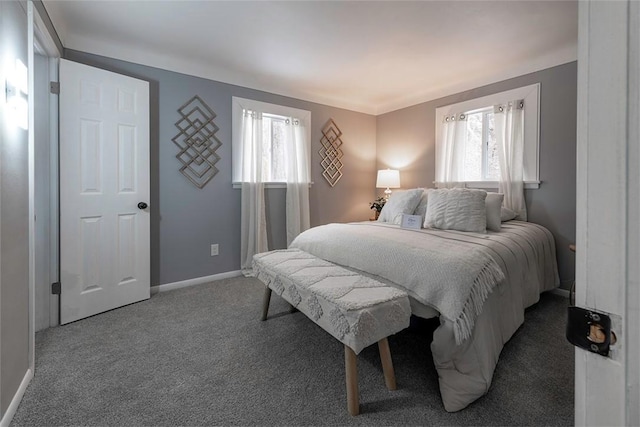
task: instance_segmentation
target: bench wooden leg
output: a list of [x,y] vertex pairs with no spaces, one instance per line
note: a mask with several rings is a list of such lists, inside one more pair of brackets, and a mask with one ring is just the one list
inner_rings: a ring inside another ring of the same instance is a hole
[[357,361],[357,357],[352,349],[345,345],[345,371],[347,395],[347,404],[349,415],[355,416],[359,414],[359,393],[358,384]]
[[381,360],[384,376],[386,386],[390,390],[396,390],[396,383],[394,370],[387,338],[384,338],[378,342],[379,352]]
[[264,321],[267,319],[268,312],[272,291],[269,287],[265,287],[265,291],[263,299],[262,314],[261,320]]

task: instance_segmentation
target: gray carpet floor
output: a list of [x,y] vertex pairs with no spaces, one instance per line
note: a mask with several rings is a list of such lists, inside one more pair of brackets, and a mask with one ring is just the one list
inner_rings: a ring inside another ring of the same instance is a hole
[[16,426],[83,425],[573,425],[573,349],[563,337],[567,299],[544,293],[539,303],[527,310],[525,323],[503,349],[489,393],[459,413],[446,413],[441,402],[436,373],[428,343],[438,322],[413,319],[411,327],[389,339],[399,390],[390,392],[385,387],[376,345],[365,349],[358,357],[361,415],[354,417],[347,415],[344,379],[344,346],[300,313],[289,314],[287,304],[274,294],[268,322],[259,321],[264,286],[255,279],[235,278],[154,295],[151,299],[64,326],[36,333],[36,371],[11,424]]

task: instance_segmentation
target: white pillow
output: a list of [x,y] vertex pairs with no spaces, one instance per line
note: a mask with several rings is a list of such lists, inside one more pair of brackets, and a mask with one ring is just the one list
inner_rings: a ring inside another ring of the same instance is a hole
[[392,193],[389,199],[384,206],[379,216],[378,221],[381,222],[386,222],[394,224],[400,224],[401,222],[402,214],[412,214],[419,202],[423,191],[422,189],[412,189],[414,190],[396,191]]
[[413,213],[413,215],[419,215],[422,217],[421,220],[421,224],[424,224],[424,222],[428,200],[428,196],[429,192],[433,189],[423,189],[419,202]]
[[517,214],[512,210],[508,208],[502,207],[501,210],[501,222],[504,222],[512,220],[516,218]]
[[501,227],[501,206],[504,198],[504,194],[500,193],[496,193],[488,192],[485,200],[486,212],[486,229],[494,231],[500,231]]
[[486,232],[486,208],[485,201],[487,194],[485,190],[464,189],[443,189],[433,190],[429,193],[429,197],[424,224],[425,228],[432,228],[448,230],[470,231],[484,233]]

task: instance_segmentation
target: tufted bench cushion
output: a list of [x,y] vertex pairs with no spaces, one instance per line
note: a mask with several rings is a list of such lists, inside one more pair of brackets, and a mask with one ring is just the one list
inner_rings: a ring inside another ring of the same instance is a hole
[[408,298],[405,292],[318,258],[299,249],[287,249],[254,255],[253,270],[257,278],[321,327],[350,348],[357,354],[364,348],[408,327],[411,311]]
[[359,411],[356,356],[365,347],[378,342],[386,385],[391,390],[395,390],[395,377],[387,337],[408,327],[411,311],[407,294],[400,290],[318,258],[299,249],[290,249],[267,252],[255,255],[253,261],[253,269],[255,276],[267,286],[263,308],[262,320],[266,319],[272,290],[345,345],[345,363],[348,410],[351,415],[357,415]]

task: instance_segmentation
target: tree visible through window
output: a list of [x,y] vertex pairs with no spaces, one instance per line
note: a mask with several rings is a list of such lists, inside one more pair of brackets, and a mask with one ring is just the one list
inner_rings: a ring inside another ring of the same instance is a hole
[[285,151],[285,126],[287,118],[280,116],[268,114],[264,114],[262,123],[263,131],[263,145],[262,178],[263,182],[286,182],[287,178],[286,174]]
[[466,138],[464,164],[465,181],[498,181],[500,178],[500,172],[494,125],[494,115],[492,107],[478,111],[472,112],[467,114]]

